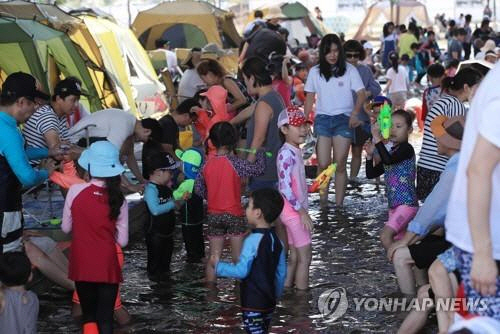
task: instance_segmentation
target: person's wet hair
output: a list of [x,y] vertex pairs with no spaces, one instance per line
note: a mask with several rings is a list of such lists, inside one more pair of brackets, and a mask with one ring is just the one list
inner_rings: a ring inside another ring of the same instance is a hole
[[209,138],[214,146],[217,148],[226,147],[230,150],[234,150],[238,141],[238,134],[236,129],[228,122],[218,122],[213,125],[209,132]]
[[264,219],[267,223],[271,224],[278,218],[281,213],[283,209],[284,203],[283,199],[281,195],[277,190],[269,188],[262,188],[264,189],[255,190],[249,195],[253,202],[253,209],[260,209],[264,217]]

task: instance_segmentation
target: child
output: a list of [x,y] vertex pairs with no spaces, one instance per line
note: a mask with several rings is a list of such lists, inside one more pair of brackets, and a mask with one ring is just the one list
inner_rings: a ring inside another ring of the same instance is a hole
[[149,212],[149,221],[145,228],[145,234],[147,250],[147,270],[149,279],[153,281],[158,281],[164,279],[169,273],[171,259],[173,251],[173,235],[175,227],[175,203],[172,190],[168,185],[172,178],[173,171],[179,167],[179,163],[168,153],[159,153],[150,157],[148,162],[150,169],[149,181],[145,188],[144,199]]
[[[387,250],[395,240],[399,240],[405,232],[407,225],[415,215],[418,209],[418,204],[416,196],[415,181],[416,174],[415,159],[415,153],[412,145],[408,143],[408,137],[412,130],[412,126],[413,118],[411,114],[403,110],[396,110],[392,115],[392,126],[390,138],[394,146],[388,151],[384,144],[379,125],[377,122],[372,124],[372,133],[375,145],[371,144],[367,149],[366,166],[366,170],[367,178],[374,178],[385,173],[385,177],[389,207],[389,219],[382,231],[380,237],[384,248]],[[373,157],[375,147],[380,155],[382,161],[374,166]]]
[[430,86],[424,90],[422,101],[422,108],[421,121],[424,122],[427,114],[429,110],[431,110],[432,106],[440,97],[442,92],[441,87],[442,81],[445,76],[445,68],[440,64],[436,63],[429,66],[427,70],[427,76]]
[[308,288],[308,277],[311,258],[311,232],[313,224],[308,212],[308,193],[306,181],[304,163],[299,145],[304,143],[308,130],[308,122],[303,112],[298,107],[289,107],[281,112],[278,119],[278,126],[285,142],[278,153],[277,162],[277,168],[279,179],[278,187],[285,200],[284,207],[280,217],[287,231],[290,254],[288,261],[286,287],[291,287],[295,285],[297,289],[304,290]]
[[121,175],[124,171],[119,159],[119,152],[116,146],[107,141],[100,141],[94,143],[84,151],[78,160],[78,164],[88,172],[91,177],[90,182],[74,185],[69,189],[64,206],[61,229],[66,233],[73,231],[72,243],[69,261],[69,278],[74,281],[80,300],[83,312],[82,319],[84,330],[96,329],[96,322],[100,334],[113,334],[113,312],[119,284],[123,280],[117,256],[115,242],[124,247],[128,242],[128,205],[120,189]]
[[[205,256],[205,250],[203,232],[203,222],[205,218],[205,212],[203,204],[203,198],[194,193],[179,210],[180,214],[180,220],[182,223],[182,233],[186,250],[188,263],[199,263]],[[200,170],[203,160],[202,154],[196,149],[191,148],[184,151],[178,149],[175,151],[176,155],[182,162],[182,171],[184,175],[184,180],[195,180]]]
[[398,57],[397,53],[393,52],[389,56],[392,66],[393,67],[389,68],[386,75],[388,80],[386,87],[383,92],[389,92],[389,97],[393,103],[396,109],[403,109],[406,101],[408,88],[408,74],[404,64],[398,65]]
[[0,289],[0,333],[12,333],[37,334],[37,328],[36,324],[39,310],[39,302],[35,293],[26,290],[25,285],[32,279],[31,264],[25,253],[20,252],[9,252],[0,256],[0,280],[3,285]]
[[453,77],[456,75],[459,64],[460,63],[459,60],[455,59],[452,59],[446,67],[446,69],[445,73],[447,77]]
[[[244,234],[248,231],[241,203],[241,178],[261,175],[264,169],[264,155],[260,151],[254,164],[235,156],[233,151],[238,139],[237,133],[234,127],[228,122],[218,122],[211,127],[209,137],[216,149],[216,154],[208,159],[206,163],[202,166],[195,183],[195,193],[207,199],[207,215],[208,235],[210,247],[210,256],[220,257],[223,247],[225,237],[230,237],[232,258],[234,262],[238,262]],[[206,281],[214,281],[216,277],[210,270],[207,263]]]
[[284,247],[280,241],[271,225],[278,217],[283,208],[284,202],[279,192],[269,188],[264,188],[251,193],[245,216],[252,228],[252,233],[245,239],[240,259],[237,263],[219,262],[217,255],[212,255],[209,262],[210,271],[215,271],[217,276],[241,279],[240,290],[243,325],[247,333],[268,333],[273,311],[276,305],[276,300],[282,295],[286,273],[286,267]]

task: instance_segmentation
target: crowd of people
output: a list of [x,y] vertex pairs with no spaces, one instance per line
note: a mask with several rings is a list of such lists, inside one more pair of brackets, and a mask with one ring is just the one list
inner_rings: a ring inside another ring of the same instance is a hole
[[[412,21],[408,26],[385,23],[379,51],[368,41],[346,40],[340,35],[311,36],[307,47],[289,47],[287,32],[276,17],[265,17],[257,11],[255,20],[246,28],[238,76],[230,75],[217,60],[202,58],[201,48],[193,48],[182,64],[185,69],[178,90],[179,105],[161,118],[138,119],[121,109],[107,109],[89,114],[79,102],[82,93],[80,79],[71,77],[58,82],[51,97],[42,92],[34,76],[19,72],[10,74],[3,83],[0,98],[0,235],[0,331],[7,333],[35,333],[38,310],[38,296],[24,288],[32,275],[32,265],[60,286],[73,291],[73,315],[81,320],[84,333],[113,333],[114,320],[123,325],[131,319],[120,300],[119,285],[127,278],[122,276],[123,252],[129,237],[128,207],[124,193],[141,191],[148,212],[143,237],[147,252],[147,276],[153,283],[169,280],[176,222],[181,223],[187,262],[204,264],[206,281],[213,284],[220,277],[239,278],[243,327],[248,333],[268,333],[276,304],[284,290],[297,291],[308,290],[314,225],[310,212],[303,147],[313,142],[318,175],[335,163],[334,186],[334,209],[342,210],[348,182],[363,182],[358,178],[364,150],[366,178],[384,178],[388,203],[388,219],[380,232],[380,242],[394,268],[400,293],[416,298],[435,300],[426,309],[409,312],[398,333],[415,333],[426,325],[430,310],[443,298],[452,298],[458,294],[485,302],[485,309],[436,310],[440,334],[465,327],[471,330],[492,324],[500,329],[500,215],[500,127],[498,114],[500,97],[494,83],[500,79],[500,66],[481,72],[469,67],[456,71],[458,62],[472,55],[494,64],[499,55],[498,39],[486,20],[472,33],[470,15],[465,16],[462,24],[449,20],[448,48],[443,53],[432,30],[422,28]],[[68,260],[52,238],[24,230],[22,190],[48,181],[59,186],[65,198],[61,228],[72,240]],[[411,87],[419,87],[423,78],[427,78],[421,108],[408,109],[407,100]],[[422,149],[417,153],[410,142],[416,119],[423,132]],[[327,188],[319,193],[321,210],[329,210],[333,204]],[[135,142],[142,142],[142,170],[134,151]],[[390,128],[384,128],[379,116],[389,108]],[[230,241],[230,262],[224,255],[225,239]],[[133,180],[125,175],[124,162],[133,174]],[[168,48],[168,42],[159,39],[156,46]],[[475,319],[459,323],[456,316]],[[378,81],[382,76],[388,80],[383,88]],[[350,174],[346,171],[351,154]]]

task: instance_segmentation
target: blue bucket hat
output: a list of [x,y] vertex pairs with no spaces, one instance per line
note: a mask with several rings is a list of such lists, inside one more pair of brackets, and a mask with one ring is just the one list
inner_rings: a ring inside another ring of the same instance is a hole
[[120,162],[118,149],[110,141],[99,141],[94,143],[82,153],[77,163],[93,177],[111,177],[121,175],[125,170]]

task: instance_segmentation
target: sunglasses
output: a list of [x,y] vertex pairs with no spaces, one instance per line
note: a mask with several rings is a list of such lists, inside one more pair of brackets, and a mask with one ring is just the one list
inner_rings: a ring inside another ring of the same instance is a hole
[[359,58],[359,53],[355,52],[357,53],[352,53],[348,52],[347,54],[346,52],[346,58]]

